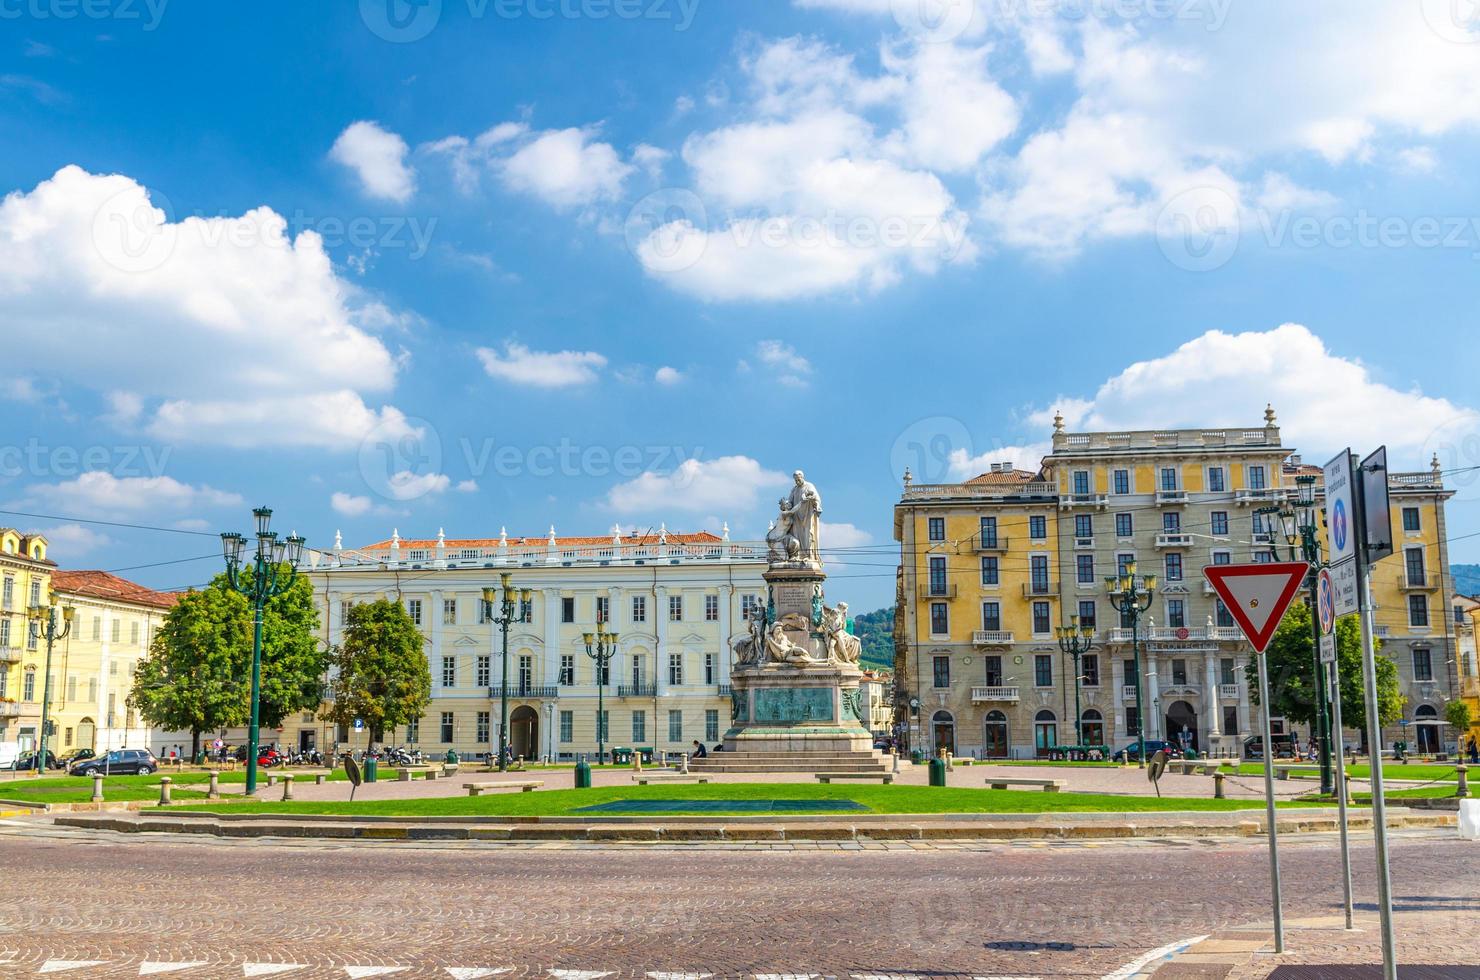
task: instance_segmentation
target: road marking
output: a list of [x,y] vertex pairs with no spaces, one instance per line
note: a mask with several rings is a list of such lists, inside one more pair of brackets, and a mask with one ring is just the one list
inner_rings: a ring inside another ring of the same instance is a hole
[[649,972],[645,975],[652,980],[708,980],[713,977],[712,973],[655,972]]
[[597,980],[612,975],[613,971],[592,971],[548,969],[547,973],[558,980]]
[[346,966],[345,971],[346,975],[354,980],[364,978],[384,976],[402,972],[410,968],[406,966]]
[[42,974],[53,973],[106,964],[109,961],[95,960],[67,960],[51,959],[46,961],[38,973]]
[[1111,973],[1104,976],[1101,980],[1128,980],[1141,972],[1143,968],[1155,960],[1167,958],[1176,953],[1208,938],[1207,934],[1178,941],[1153,950]]
[[510,968],[485,968],[463,967],[446,967],[446,972],[456,980],[480,980],[484,978],[495,976],[505,973],[511,972]]
[[243,967],[243,976],[248,977],[254,977],[272,975],[299,970],[307,967],[305,964],[287,963],[245,963]]
[[181,962],[145,961],[140,966],[138,975],[142,976],[173,972],[208,965],[208,961],[187,961]]

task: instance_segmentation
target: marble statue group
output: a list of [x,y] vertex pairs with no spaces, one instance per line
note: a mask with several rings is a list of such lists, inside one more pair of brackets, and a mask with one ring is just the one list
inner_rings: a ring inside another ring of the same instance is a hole
[[815,486],[806,480],[802,471],[798,470],[793,473],[794,484],[789,494],[778,501],[779,515],[766,537],[771,562],[801,562],[820,567],[819,531],[822,508],[820,496]]

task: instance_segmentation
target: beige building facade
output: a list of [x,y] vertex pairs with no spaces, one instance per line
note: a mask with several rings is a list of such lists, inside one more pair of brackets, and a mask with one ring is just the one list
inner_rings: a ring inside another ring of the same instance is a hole
[[17,742],[22,752],[34,749],[39,741],[45,674],[45,644],[30,634],[26,610],[49,600],[50,580],[56,565],[47,557],[48,543],[43,535],[26,533],[12,528],[0,528],[0,742]]

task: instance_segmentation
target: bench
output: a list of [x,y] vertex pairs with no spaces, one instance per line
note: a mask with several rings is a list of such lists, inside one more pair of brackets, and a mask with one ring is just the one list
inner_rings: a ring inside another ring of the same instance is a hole
[[829,784],[834,781],[851,780],[878,780],[885,784],[891,784],[893,780],[893,774],[888,772],[882,773],[861,773],[850,772],[846,773],[816,773],[815,777],[818,782],[825,784]]
[[427,778],[436,778],[432,774],[435,769],[419,767],[396,767],[397,781],[404,782],[410,782],[416,773],[425,773]]
[[695,783],[708,784],[710,776],[697,775],[649,773],[631,775],[631,780],[639,785],[646,785],[651,782],[656,783]]
[[1014,786],[1031,787],[1038,788],[1045,792],[1058,792],[1065,784],[1064,780],[1054,779],[1008,778],[994,776],[986,778],[986,785],[990,788],[996,790],[1004,790]]
[[1319,774],[1319,766],[1313,765],[1289,764],[1276,764],[1273,766],[1275,778],[1282,780],[1288,780],[1292,774],[1304,777],[1311,777]]
[[497,782],[465,783],[462,787],[467,790],[469,796],[476,797],[493,790],[518,788],[525,792],[531,792],[536,789],[543,786],[543,781],[515,781],[511,782]]

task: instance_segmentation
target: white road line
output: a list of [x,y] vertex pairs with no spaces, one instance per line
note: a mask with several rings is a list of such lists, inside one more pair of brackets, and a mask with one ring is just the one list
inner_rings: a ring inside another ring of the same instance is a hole
[[185,961],[177,962],[155,961],[144,961],[140,966],[138,975],[143,976],[167,973],[209,965],[208,961]]
[[43,974],[62,972],[92,966],[104,965],[109,961],[97,960],[69,960],[51,959],[46,961],[38,973]]
[[647,972],[646,975],[651,980],[709,980],[713,977],[712,973],[657,972],[656,972]]
[[592,971],[547,969],[548,975],[559,980],[597,980],[612,975],[613,971]]
[[1166,958],[1179,951],[1208,938],[1207,934],[1187,939],[1178,941],[1151,951],[1111,973],[1104,976],[1101,980],[1129,980],[1142,971],[1144,967],[1156,960]]
[[300,970],[306,968],[306,964],[287,963],[245,963],[243,967],[243,976],[248,977],[253,977],[273,975]]
[[365,978],[385,976],[403,972],[410,968],[406,966],[346,966],[345,971],[346,975],[353,980],[359,980]]
[[511,968],[450,967],[444,969],[455,980],[480,980],[484,978],[496,976],[501,974],[511,972]]

